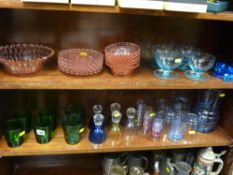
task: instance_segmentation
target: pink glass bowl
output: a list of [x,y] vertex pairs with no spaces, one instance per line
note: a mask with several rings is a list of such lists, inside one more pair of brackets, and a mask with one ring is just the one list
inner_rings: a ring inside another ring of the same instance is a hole
[[103,69],[103,67],[104,55],[97,51],[90,49],[68,49],[60,52],[59,51],[58,60],[58,64],[59,68],[62,72],[74,75],[90,75],[98,73],[102,71]]
[[8,72],[15,75],[22,75],[35,73],[39,71],[42,67],[43,63],[54,54],[54,50],[46,46],[34,44],[12,44],[14,45],[10,45],[2,46],[0,48],[0,63],[2,63]]
[[128,75],[132,73],[134,69],[140,66],[140,47],[137,45],[133,43],[125,42],[120,42],[107,46],[105,49],[105,64],[111,68],[113,74],[115,75],[124,76]]

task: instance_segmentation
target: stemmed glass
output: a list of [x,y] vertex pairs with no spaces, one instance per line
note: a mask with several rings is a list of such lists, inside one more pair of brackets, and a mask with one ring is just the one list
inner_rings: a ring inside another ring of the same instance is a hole
[[172,70],[174,70],[180,66],[182,64],[183,58],[181,55],[181,53],[178,48],[172,46],[168,46],[160,45],[162,46],[158,46],[154,55],[154,60],[155,58],[156,62],[160,69],[156,69],[153,74],[159,78],[166,79],[174,79],[178,78],[178,73],[174,71]]
[[206,72],[211,69],[214,65],[215,61],[216,58],[212,55],[205,53],[200,52],[196,52],[194,53],[189,55],[188,64],[191,69],[192,70],[189,70],[185,71],[185,75],[190,79],[198,81],[205,81],[209,80],[210,77],[209,76]]

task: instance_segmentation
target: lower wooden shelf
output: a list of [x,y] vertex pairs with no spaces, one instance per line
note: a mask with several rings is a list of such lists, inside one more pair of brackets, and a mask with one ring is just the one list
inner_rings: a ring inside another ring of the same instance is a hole
[[91,143],[88,139],[88,131],[85,132],[81,140],[78,144],[74,145],[68,145],[65,141],[63,131],[61,127],[57,127],[54,138],[48,143],[43,145],[37,143],[35,139],[33,131],[29,132],[29,138],[21,146],[16,148],[11,148],[7,146],[4,136],[0,142],[1,156],[17,156],[40,155],[52,155],[63,154],[86,153],[114,152],[129,151],[150,150],[166,149],[179,148],[190,148],[194,147],[217,146],[226,146],[231,144],[232,140],[219,128],[212,132],[207,134],[197,133],[195,140],[190,141],[184,140],[176,142],[172,142],[167,138],[166,131],[161,138],[157,141],[152,141],[147,137],[139,133],[133,136],[129,137],[124,136],[120,138],[108,137],[105,143],[97,145]]
[[31,174],[36,175],[42,175],[40,174],[47,175],[61,175],[68,174],[73,175],[71,174],[86,175],[101,175],[102,173],[101,169],[85,169],[75,168],[75,166],[54,166],[33,166],[24,167],[18,166],[20,167],[17,167],[13,175],[27,175]]

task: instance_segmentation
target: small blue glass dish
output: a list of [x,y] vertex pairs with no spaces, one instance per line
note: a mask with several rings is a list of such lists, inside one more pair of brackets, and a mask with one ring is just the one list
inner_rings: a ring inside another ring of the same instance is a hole
[[170,46],[166,46],[168,47],[162,47],[162,48],[158,53],[158,50],[154,56],[154,58],[159,68],[159,69],[154,70],[154,75],[159,78],[168,80],[170,79],[174,79],[178,78],[179,74],[176,72],[174,70],[179,67],[182,63],[183,59],[178,49]]
[[214,66],[216,58],[212,55],[205,53],[200,52],[196,52],[190,55],[189,54],[188,64],[191,69],[186,71],[185,72],[186,77],[187,77],[192,80],[199,81],[206,81],[210,79],[210,76],[206,73],[204,73],[208,71]]

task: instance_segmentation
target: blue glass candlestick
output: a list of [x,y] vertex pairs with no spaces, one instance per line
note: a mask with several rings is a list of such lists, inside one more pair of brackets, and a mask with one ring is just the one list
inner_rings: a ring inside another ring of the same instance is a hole
[[103,125],[104,117],[102,114],[95,114],[93,117],[94,126],[91,129],[89,135],[89,139],[92,143],[96,144],[100,144],[104,142],[106,139],[106,133],[105,133]]

